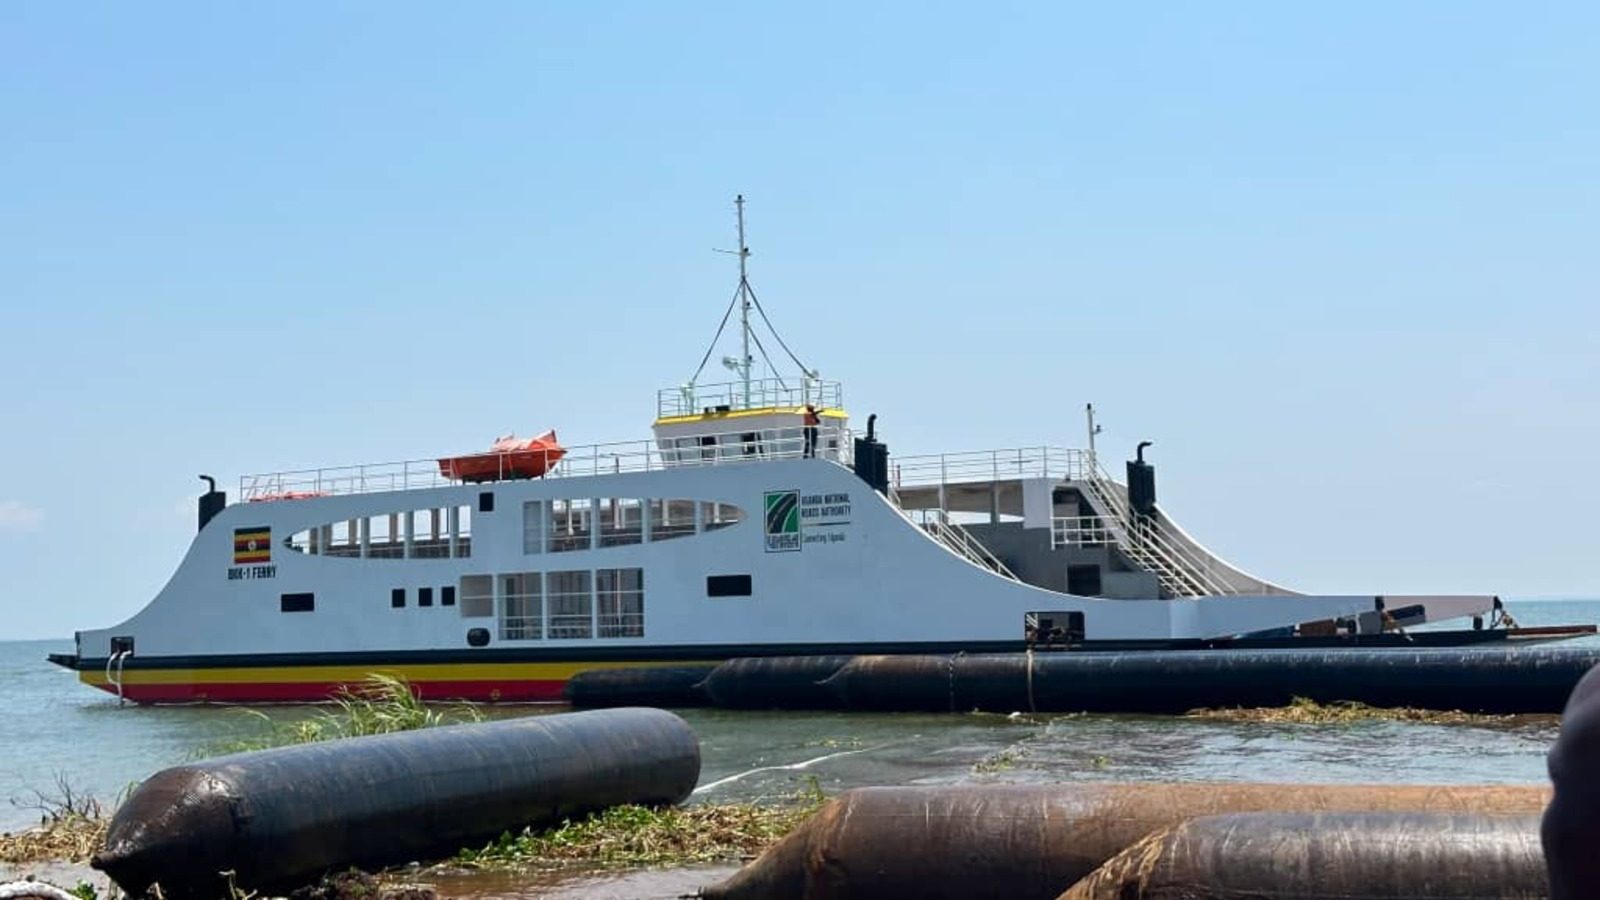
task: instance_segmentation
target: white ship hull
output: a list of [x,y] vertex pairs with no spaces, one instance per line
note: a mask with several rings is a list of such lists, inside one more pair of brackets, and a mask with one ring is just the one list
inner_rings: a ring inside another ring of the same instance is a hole
[[[143,611],[114,628],[80,633],[74,666],[88,683],[141,702],[317,700],[375,670],[401,674],[428,697],[518,701],[556,700],[566,679],[581,669],[774,654],[1022,650],[1029,624],[1080,613],[1081,642],[1155,642],[1221,638],[1373,613],[1375,596],[1201,596],[1176,599],[1106,599],[1075,596],[1009,578],[951,550],[846,467],[829,459],[782,459],[659,468],[651,471],[234,503],[205,524],[170,582]],[[1483,612],[1493,597],[1422,598],[1434,618]],[[438,516],[438,540],[416,529],[416,511],[459,510]],[[578,529],[555,522],[569,500],[588,507]],[[769,523],[766,511],[793,503],[793,517]],[[686,520],[657,522],[674,508],[698,510]],[[411,522],[410,528],[375,536],[383,522]],[[333,524],[362,523],[335,536]]]

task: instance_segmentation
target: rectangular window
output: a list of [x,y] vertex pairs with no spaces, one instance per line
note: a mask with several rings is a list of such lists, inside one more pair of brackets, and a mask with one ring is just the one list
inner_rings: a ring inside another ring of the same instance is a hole
[[456,602],[456,586],[444,586],[440,588],[441,596],[441,606],[454,606]]
[[401,558],[405,554],[398,513],[388,515],[371,517],[370,522],[368,556],[372,558]]
[[397,588],[391,590],[391,608],[403,608],[406,604],[406,590],[403,588]]
[[733,525],[740,521],[740,511],[736,506],[707,501],[702,503],[702,518],[703,530],[708,532]]
[[589,638],[593,637],[593,605],[591,572],[584,570],[550,572],[547,576],[547,596],[549,605],[548,636],[553,639]]
[[479,618],[494,617],[494,578],[488,575],[471,575],[460,578],[460,615],[464,618]]
[[495,511],[495,494],[491,491],[484,492],[480,492],[478,500],[478,511],[486,513]]
[[544,501],[534,500],[523,503],[523,554],[538,554],[543,552],[545,539],[544,514],[545,506]]
[[417,509],[413,515],[413,533],[412,558],[447,558],[449,554],[449,535],[446,509]]
[[681,437],[673,440],[674,454],[674,461],[685,464],[694,464],[699,458],[699,439],[694,437]]
[[551,552],[564,552],[590,549],[591,529],[593,524],[591,502],[587,499],[562,499],[550,501],[550,539],[549,548]]
[[649,541],[654,542],[694,535],[694,501],[686,500],[673,500],[653,499],[649,501],[650,513],[650,526]]
[[596,588],[597,632],[599,637],[644,637],[643,583],[642,569],[638,568],[599,569],[595,574]]
[[752,595],[752,576],[748,574],[739,575],[713,575],[707,577],[707,597],[733,597],[738,596],[747,597]]
[[417,602],[419,607],[431,607],[433,604],[433,589],[430,587],[422,587],[418,589],[418,598]]
[[299,552],[314,555],[319,553],[316,538],[317,530],[305,530],[293,534],[285,539],[285,548]]
[[314,593],[285,593],[280,596],[280,610],[285,613],[302,612],[314,612]]
[[599,501],[597,512],[600,525],[599,543],[603,547],[608,547],[638,544],[642,542],[642,512],[640,501],[629,499],[607,498]]
[[472,507],[464,505],[455,508],[456,516],[455,528],[457,538],[453,556],[463,558],[471,557]]
[[537,640],[543,636],[543,611],[541,591],[541,577],[539,573],[520,573],[500,576],[504,591],[504,598],[500,623],[501,639],[506,640]]
[[338,557],[356,557],[360,555],[358,522],[352,519],[333,523],[323,526],[326,539],[325,544],[321,549],[323,555]]

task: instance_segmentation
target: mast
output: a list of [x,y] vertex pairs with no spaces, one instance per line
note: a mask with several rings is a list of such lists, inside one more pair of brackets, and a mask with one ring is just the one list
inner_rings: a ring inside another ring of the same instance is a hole
[[738,368],[742,379],[743,396],[745,405],[749,407],[752,358],[750,350],[751,334],[750,320],[751,294],[747,278],[747,261],[750,251],[746,243],[743,209],[745,201],[741,193],[735,196],[739,248],[738,252],[740,276],[739,294],[740,299],[742,350]]
[[[752,309],[758,314],[789,359],[800,369],[802,380],[802,394],[809,403],[811,388],[818,378],[817,371],[809,368],[796,356],[773,326],[750,284],[748,277],[748,259],[751,254],[747,241],[744,214],[745,199],[741,192],[735,199],[737,231],[739,246],[737,250],[714,248],[715,252],[737,255],[739,259],[739,284],[705,353],[691,378],[678,388],[685,408],[695,407],[695,384],[723,338],[735,305],[739,308],[739,324],[741,335],[741,351],[739,356],[722,356],[721,365],[739,375],[737,385],[729,388],[730,393],[735,390],[742,391],[742,408],[750,408],[752,404],[753,349],[761,352],[768,366],[773,367],[772,359],[756,333],[751,317]],[[780,389],[787,391],[788,386],[774,368],[773,379]]]
[[1096,478],[1098,472],[1096,455],[1095,438],[1100,432],[1100,428],[1095,422],[1093,403],[1088,403],[1086,409],[1088,440],[1089,478]]

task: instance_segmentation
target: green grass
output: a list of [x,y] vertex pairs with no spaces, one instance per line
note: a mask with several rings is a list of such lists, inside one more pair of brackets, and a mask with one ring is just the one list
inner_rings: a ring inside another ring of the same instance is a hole
[[655,809],[636,805],[617,806],[549,829],[502,835],[498,840],[478,850],[464,850],[457,856],[457,863],[482,867],[514,866],[523,867],[681,865],[752,857],[786,835],[815,810],[810,806],[766,806],[739,804]]
[[345,738],[409,731],[442,725],[482,721],[481,713],[471,705],[461,704],[444,707],[431,707],[420,700],[405,678],[375,673],[367,676],[361,684],[341,689],[333,698],[333,707],[294,722],[278,722],[259,710],[247,709],[240,711],[252,720],[259,733],[211,745],[202,753],[206,756]]
[[614,807],[546,829],[525,829],[518,834],[507,833],[481,849],[461,851],[454,862],[475,867],[555,868],[575,866],[608,867],[682,865],[753,857],[785,836],[818,809],[827,800],[814,776],[803,790],[775,805],[733,804],[656,808],[634,805]]

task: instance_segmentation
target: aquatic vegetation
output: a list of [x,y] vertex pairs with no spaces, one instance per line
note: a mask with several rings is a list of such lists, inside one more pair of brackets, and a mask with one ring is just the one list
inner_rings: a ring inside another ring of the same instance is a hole
[[972,766],[972,772],[976,774],[988,774],[1006,771],[1015,767],[1027,754],[1027,750],[1021,744],[1006,747],[984,757]]
[[1296,696],[1288,706],[1264,708],[1206,708],[1191,710],[1184,715],[1188,718],[1233,722],[1288,724],[1345,724],[1369,721],[1397,721],[1433,724],[1468,725],[1484,725],[1555,724],[1560,720],[1557,716],[1495,715],[1405,707],[1385,708],[1352,701],[1340,701],[1326,704]]
[[246,709],[241,712],[252,719],[261,733],[211,746],[199,755],[207,756],[352,737],[401,732],[442,725],[482,721],[482,715],[474,705],[464,703],[441,707],[429,705],[420,700],[406,678],[373,672],[360,684],[343,688],[332,699],[333,708],[320,711],[310,717],[290,722],[278,722],[259,710]]
[[814,806],[767,806],[741,804],[653,809],[634,805],[618,806],[548,830],[506,835],[479,850],[463,850],[455,862],[475,866],[549,866],[588,865],[617,866],[679,864],[735,859],[755,855],[783,837],[814,811]]
[[[437,900],[437,893],[430,888],[408,884],[387,884],[371,873],[353,868],[345,871],[328,874],[315,884],[303,887],[290,893],[287,900]],[[230,900],[247,900],[235,890]]]
[[813,776],[798,794],[774,805],[748,804],[700,805],[657,809],[634,805],[618,806],[541,831],[525,830],[519,834],[507,834],[479,850],[463,850],[454,863],[478,867],[530,867],[678,865],[754,857],[786,835],[824,804],[826,798]]

